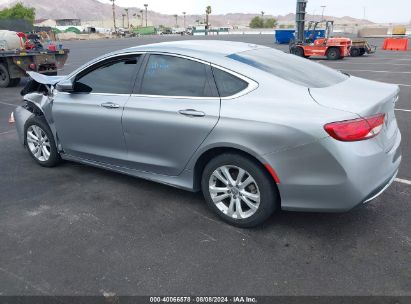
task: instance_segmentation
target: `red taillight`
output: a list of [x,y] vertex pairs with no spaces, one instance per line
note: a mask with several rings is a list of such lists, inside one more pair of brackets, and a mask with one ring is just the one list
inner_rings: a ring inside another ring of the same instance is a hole
[[29,65],[29,68],[34,71],[36,70],[36,64],[32,63]]
[[365,140],[374,137],[379,134],[384,124],[385,114],[379,114],[371,116],[352,120],[350,120],[330,123],[325,125],[324,128],[329,135],[334,138],[341,141],[356,141]]

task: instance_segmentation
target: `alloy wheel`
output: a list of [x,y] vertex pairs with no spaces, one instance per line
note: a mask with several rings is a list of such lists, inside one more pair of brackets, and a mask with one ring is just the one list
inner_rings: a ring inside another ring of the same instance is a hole
[[212,200],[219,210],[226,215],[234,219],[244,219],[250,217],[258,210],[260,203],[260,192],[257,183],[250,173],[240,167],[232,165],[225,165],[217,168],[211,175],[209,181],[209,192]]
[[43,129],[36,125],[31,125],[27,130],[26,140],[28,147],[35,158],[40,161],[47,161],[50,157],[51,150],[49,138]]

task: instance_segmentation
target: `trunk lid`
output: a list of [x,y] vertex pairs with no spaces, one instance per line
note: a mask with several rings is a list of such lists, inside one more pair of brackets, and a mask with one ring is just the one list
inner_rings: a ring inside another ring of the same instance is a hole
[[399,89],[398,85],[378,82],[351,76],[347,80],[332,86],[324,88],[310,88],[309,91],[314,101],[323,106],[348,112],[355,114],[361,117],[366,117],[381,113],[385,113],[385,120],[383,128],[379,135],[375,138],[380,144],[386,152],[390,151],[394,144],[398,129],[394,110],[396,101],[398,100]]

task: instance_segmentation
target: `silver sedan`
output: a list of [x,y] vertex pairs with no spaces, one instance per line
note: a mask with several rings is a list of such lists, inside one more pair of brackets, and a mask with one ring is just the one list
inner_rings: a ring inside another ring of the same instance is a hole
[[105,55],[84,65],[69,75],[49,77],[30,72],[32,79],[23,91],[25,104],[14,111],[18,133],[21,141],[38,164],[49,167],[54,166],[62,159],[79,162],[163,183],[191,191],[202,191],[209,206],[225,221],[241,227],[251,227],[262,223],[277,209],[304,211],[340,212],[368,202],[385,190],[396,176],[401,160],[400,144],[401,138],[394,113],[394,108],[399,92],[398,86],[353,77],[313,62],[266,47],[242,43],[218,41],[181,41],[134,47]]

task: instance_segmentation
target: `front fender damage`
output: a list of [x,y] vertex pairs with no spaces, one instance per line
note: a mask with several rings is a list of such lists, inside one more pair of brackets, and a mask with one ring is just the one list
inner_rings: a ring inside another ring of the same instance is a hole
[[57,139],[57,135],[53,118],[52,113],[53,98],[52,94],[46,95],[43,93],[33,92],[25,95],[24,96],[25,105],[19,107],[15,109],[14,114],[15,119],[16,123],[16,127],[20,141],[24,146],[25,142],[24,133],[24,128],[27,121],[33,115],[43,116],[50,128],[53,134],[56,143],[58,143]]
[[33,72],[26,72],[31,78],[24,88],[21,92],[23,96],[25,103],[23,106],[19,107],[14,111],[14,115],[19,138],[22,144],[25,144],[24,133],[24,128],[28,119],[33,115],[43,116],[52,131],[54,138],[60,151],[60,147],[52,114],[52,109],[54,97],[54,86],[67,76],[48,76]]

